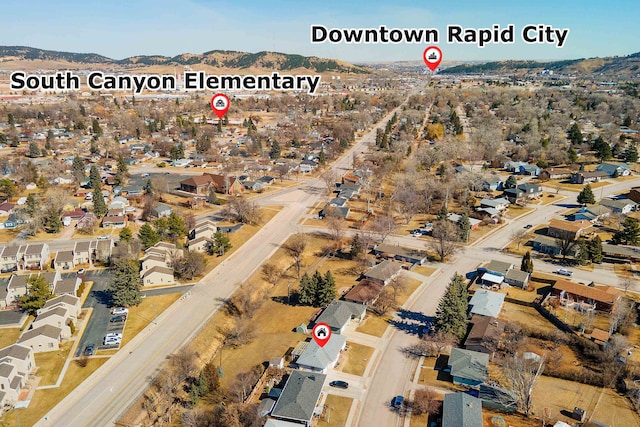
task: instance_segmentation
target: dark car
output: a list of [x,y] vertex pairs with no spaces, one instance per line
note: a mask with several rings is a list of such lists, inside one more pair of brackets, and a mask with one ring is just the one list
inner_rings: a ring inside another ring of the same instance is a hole
[[329,383],[330,386],[333,387],[345,389],[347,389],[349,385],[348,383],[344,381],[337,380]]
[[395,396],[391,401],[391,407],[395,409],[400,409],[402,406],[404,401],[404,397],[401,395],[397,395],[399,396]]
[[91,356],[95,354],[95,348],[94,344],[88,344],[85,348],[83,354],[87,356]]
[[112,323],[116,323],[123,322],[126,320],[126,315],[118,315],[120,316],[115,316],[110,319],[111,324]]
[[534,226],[531,224],[527,224],[527,225],[523,227],[526,229],[530,229]]

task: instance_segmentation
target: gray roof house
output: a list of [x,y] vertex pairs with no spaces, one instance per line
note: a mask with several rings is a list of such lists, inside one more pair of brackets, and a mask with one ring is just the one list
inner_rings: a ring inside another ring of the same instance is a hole
[[489,356],[488,354],[457,348],[452,348],[448,362],[453,380],[453,384],[464,385],[473,388],[478,388],[488,377],[488,370]]
[[505,276],[505,281],[507,284],[525,289],[528,285],[530,277],[530,273],[516,269],[510,269]]
[[373,267],[368,271],[363,274],[364,278],[377,282],[386,286],[398,275],[399,275],[402,269],[401,265],[390,260],[385,260]]
[[60,328],[50,325],[44,325],[37,328],[28,330],[23,333],[17,341],[17,343],[32,348],[35,353],[58,350],[61,339],[62,331]]
[[599,204],[610,209],[615,213],[627,214],[631,212],[636,208],[638,204],[632,200],[628,199],[614,199],[604,198],[600,200]]
[[503,210],[507,209],[511,203],[505,198],[489,199],[483,198],[480,203],[480,207],[485,207],[494,208],[500,211]]
[[332,334],[328,342],[322,348],[314,341],[310,342],[300,355],[296,362],[299,368],[316,372],[325,373],[336,365],[341,352],[346,348],[346,337],[338,334]]
[[426,252],[401,246],[381,243],[374,246],[373,253],[378,256],[395,259],[399,261],[422,265],[428,260],[428,256]]
[[618,176],[629,176],[631,171],[630,170],[629,165],[625,164],[620,164],[602,163],[596,167],[595,171],[600,172],[606,172],[609,177],[613,177],[617,171]]
[[351,319],[356,319],[360,321],[363,319],[366,313],[366,305],[345,301],[341,301],[337,300],[329,304],[315,321],[315,323],[325,323],[329,325],[333,332],[342,333]]
[[470,301],[469,300],[470,313],[491,317],[498,317],[505,299],[505,294],[480,289],[476,291]]
[[482,410],[482,400],[463,392],[445,394],[444,399],[442,415],[442,423],[443,427],[483,427]]
[[294,370],[290,375],[286,382],[281,394],[277,402],[271,413],[272,417],[279,419],[295,421],[306,426],[310,425],[326,379],[326,375],[317,373]]
[[153,215],[157,217],[158,218],[168,217],[173,211],[172,207],[168,205],[160,203],[159,204],[155,206],[152,210]]

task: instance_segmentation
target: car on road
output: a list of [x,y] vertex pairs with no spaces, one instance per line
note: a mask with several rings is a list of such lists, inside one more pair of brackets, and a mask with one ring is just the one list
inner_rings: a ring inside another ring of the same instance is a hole
[[526,229],[530,229],[534,226],[532,224],[528,224],[523,227]]
[[143,173],[142,175],[141,173],[141,178],[145,178],[150,177],[150,174],[148,173]]
[[95,354],[95,348],[94,344],[88,344],[85,348],[83,352],[83,355],[87,356],[91,356]]
[[559,274],[565,276],[570,276],[572,275],[572,271],[562,268],[555,270],[554,273]]
[[100,235],[102,236],[98,236],[97,239],[98,240],[104,240],[108,239],[108,235]]
[[391,401],[391,407],[395,409],[400,409],[402,406],[404,401],[404,397],[401,395],[397,395],[399,396],[395,396]]
[[82,268],[78,270],[77,275],[80,276],[84,274],[86,270],[83,268]]
[[123,307],[115,307],[117,308],[113,308],[111,312],[112,315],[128,315],[128,309]]
[[337,380],[329,383],[330,386],[332,387],[346,389],[350,386],[349,385],[347,382],[339,380]]
[[113,323],[118,323],[126,321],[127,316],[125,315],[117,315],[119,316],[112,317],[110,318],[110,322]]
[[411,234],[413,237],[417,237],[422,235],[421,231],[418,229],[414,230],[413,231],[412,229]]

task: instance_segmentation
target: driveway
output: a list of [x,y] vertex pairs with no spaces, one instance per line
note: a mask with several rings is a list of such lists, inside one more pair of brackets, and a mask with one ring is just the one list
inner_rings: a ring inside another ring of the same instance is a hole
[[[125,323],[110,323],[111,316],[111,296],[108,289],[113,276],[112,271],[107,269],[89,270],[85,273],[85,281],[93,281],[93,286],[89,295],[84,303],[83,308],[93,308],[93,312],[81,338],[75,356],[77,357],[81,355],[85,347],[89,344],[93,344],[97,348],[117,348],[117,346],[102,346],[103,339],[106,333],[122,333]],[[145,296],[153,296],[174,293],[182,293],[191,289],[192,285],[183,285],[185,286],[169,287],[149,290],[141,292]]]

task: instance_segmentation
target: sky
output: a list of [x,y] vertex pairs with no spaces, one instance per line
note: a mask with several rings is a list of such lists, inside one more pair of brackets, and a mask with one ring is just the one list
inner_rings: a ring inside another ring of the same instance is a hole
[[[549,60],[624,55],[640,51],[640,25],[636,24],[640,11],[640,4],[637,0],[601,1],[589,0],[487,1],[383,1],[373,0],[364,2],[343,0],[304,1],[278,0],[274,1],[238,0],[138,0],[97,2],[70,0],[2,0],[4,14],[0,18],[0,44],[26,46],[54,50],[100,54],[116,59],[139,55],[159,55],[172,56],[182,53],[200,53],[216,49],[255,52],[264,50],[341,59],[350,62],[380,62],[422,59],[424,44],[311,44],[311,25],[323,25],[328,28],[379,28],[380,24],[392,28],[438,28],[444,60],[483,60],[526,59]],[[445,39],[447,24],[473,28],[486,28],[496,24],[505,27],[509,24],[515,24],[516,43],[512,45],[496,44],[480,48],[474,45],[448,44]],[[545,24],[570,30],[564,47],[558,49],[552,44],[527,45],[520,40],[520,31],[526,24]]]

